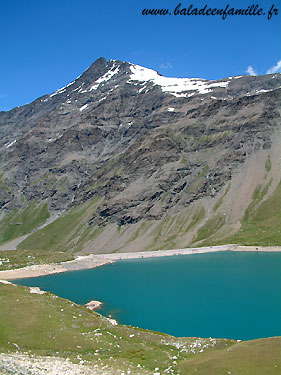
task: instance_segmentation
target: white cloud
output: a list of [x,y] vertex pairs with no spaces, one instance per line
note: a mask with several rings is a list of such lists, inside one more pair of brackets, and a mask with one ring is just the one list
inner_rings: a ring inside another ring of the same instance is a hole
[[253,68],[252,66],[248,66],[247,71],[246,72],[251,76],[256,76],[257,74],[257,73]]
[[276,65],[268,69],[266,73],[268,74],[277,73],[275,72],[280,72],[281,70],[281,60],[279,60],[276,64]]
[[172,67],[172,63],[171,65],[168,61],[167,63],[163,63],[160,65],[160,69],[171,69]]

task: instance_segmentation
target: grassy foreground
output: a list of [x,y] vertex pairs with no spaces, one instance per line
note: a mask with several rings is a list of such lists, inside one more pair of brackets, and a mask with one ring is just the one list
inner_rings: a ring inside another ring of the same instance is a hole
[[106,366],[114,375],[121,372],[135,374],[201,374],[215,375],[226,374],[281,374],[281,338],[265,339],[238,343],[234,340],[224,340],[189,338],[175,338],[168,335],[123,325],[115,325],[100,315],[70,301],[58,297],[50,293],[38,294],[30,293],[30,288],[19,286],[0,284],[0,352],[13,352],[55,356],[69,359],[74,363],[81,363],[81,359],[88,365],[101,369]]

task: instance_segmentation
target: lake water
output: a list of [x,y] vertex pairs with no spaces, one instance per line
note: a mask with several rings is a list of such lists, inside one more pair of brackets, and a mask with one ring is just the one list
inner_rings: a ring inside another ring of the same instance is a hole
[[246,340],[281,335],[281,253],[218,252],[213,253],[122,261],[91,270],[79,271],[28,279],[16,280],[18,284],[39,287],[80,304],[84,304],[91,300],[99,300],[105,303],[99,312],[104,315],[110,315],[120,323],[167,333],[176,336],[229,338]]

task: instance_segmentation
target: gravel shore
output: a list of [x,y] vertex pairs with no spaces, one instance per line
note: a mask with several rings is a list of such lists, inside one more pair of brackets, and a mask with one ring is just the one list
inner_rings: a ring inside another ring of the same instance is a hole
[[57,264],[36,265],[12,270],[0,271],[0,280],[8,280],[42,276],[76,270],[90,269],[115,262],[119,260],[148,258],[153,257],[174,256],[179,255],[198,254],[223,251],[233,251],[238,252],[242,251],[261,252],[281,252],[281,247],[271,247],[249,246],[242,246],[232,244],[228,245],[214,246],[207,247],[164,250],[140,252],[106,254],[99,254],[97,255],[93,254],[86,256],[79,256],[74,260]]

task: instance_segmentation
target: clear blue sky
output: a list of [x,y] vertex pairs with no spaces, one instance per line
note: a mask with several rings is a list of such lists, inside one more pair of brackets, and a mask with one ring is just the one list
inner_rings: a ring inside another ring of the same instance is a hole
[[224,20],[219,16],[141,16],[143,8],[168,8],[171,14],[180,1],[176,0],[100,0],[0,0],[0,110],[7,110],[27,103],[42,95],[50,93],[72,81],[79,75],[96,59],[103,56],[107,59],[117,59],[131,62],[154,69],[166,76],[179,77],[197,77],[211,79],[217,79],[235,75],[252,74],[265,74],[270,68],[275,66],[274,71],[281,71],[281,0],[261,0],[257,2],[242,0],[208,0],[181,1],[181,8],[188,8],[192,3],[194,8],[202,8],[206,4],[212,8],[224,8],[228,2],[230,7],[245,8],[253,4],[259,4],[267,14],[273,3],[280,13],[268,20],[266,16],[229,16]]

